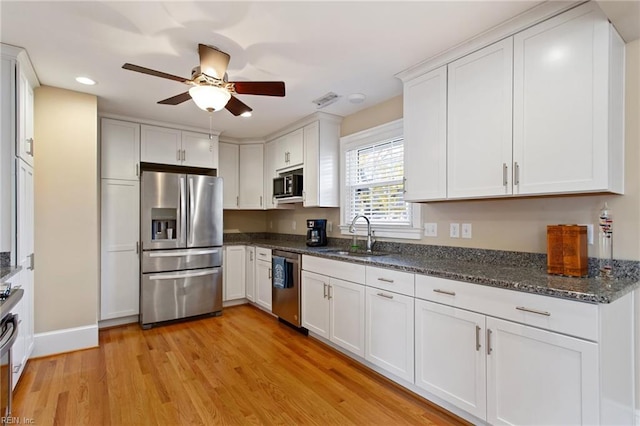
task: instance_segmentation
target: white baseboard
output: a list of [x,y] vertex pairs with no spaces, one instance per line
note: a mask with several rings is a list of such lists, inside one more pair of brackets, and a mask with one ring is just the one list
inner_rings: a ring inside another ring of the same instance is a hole
[[87,326],[57,330],[49,332],[35,334],[34,339],[35,340],[34,349],[31,357],[41,357],[95,347],[99,345],[98,334],[98,324]]
[[139,322],[139,315],[133,315],[129,316],[111,319],[104,320],[100,320],[98,323],[99,329],[102,329],[111,327],[115,327],[128,324],[137,323]]

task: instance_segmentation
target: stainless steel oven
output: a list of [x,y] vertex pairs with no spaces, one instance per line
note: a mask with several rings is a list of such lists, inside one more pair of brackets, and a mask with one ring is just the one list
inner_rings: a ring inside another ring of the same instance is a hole
[[11,414],[12,394],[12,367],[11,348],[16,340],[18,333],[18,318],[16,314],[9,313],[0,320],[0,393],[0,414],[2,419],[1,423],[4,425],[6,420],[10,418]]

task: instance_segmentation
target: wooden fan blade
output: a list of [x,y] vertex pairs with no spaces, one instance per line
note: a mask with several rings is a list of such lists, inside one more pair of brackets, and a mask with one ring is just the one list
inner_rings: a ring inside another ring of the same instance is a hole
[[241,94],[272,96],[276,96],[281,97],[285,96],[285,83],[281,81],[276,81],[258,82],[252,81],[254,82],[232,82],[236,93]]
[[233,115],[238,116],[246,112],[251,112],[253,108],[251,108],[235,97],[231,96],[230,100],[228,102],[225,107],[228,111],[232,113]]
[[208,76],[223,80],[230,58],[228,54],[212,47],[203,44],[199,44],[198,49],[200,60],[200,71]]
[[188,91],[178,95],[159,101],[158,104],[173,105],[177,105],[191,99],[191,97]]
[[188,79],[162,72],[147,68],[135,65],[129,63],[125,63],[121,68],[142,73],[158,77],[172,80],[185,83],[190,80]]

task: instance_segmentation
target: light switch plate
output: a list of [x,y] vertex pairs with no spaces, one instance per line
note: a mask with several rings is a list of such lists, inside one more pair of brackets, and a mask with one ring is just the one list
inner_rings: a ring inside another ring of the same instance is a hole
[[327,224],[327,230],[328,232],[332,232],[333,228],[333,223],[330,221],[328,221]]
[[462,238],[471,239],[472,237],[472,224],[470,223],[463,223],[461,229],[461,234]]
[[437,237],[437,223],[425,223],[424,226],[424,235],[428,237]]
[[294,221],[296,220],[292,221],[292,230],[296,230],[296,221]]
[[459,238],[460,236],[460,224],[458,223],[450,223],[450,238]]

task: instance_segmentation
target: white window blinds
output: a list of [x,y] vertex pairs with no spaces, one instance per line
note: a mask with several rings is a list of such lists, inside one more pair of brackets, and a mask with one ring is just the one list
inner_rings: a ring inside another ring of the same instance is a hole
[[403,164],[403,139],[400,137],[361,146],[346,151],[345,166],[346,202],[345,223],[349,223],[358,214],[366,215],[372,223],[392,225],[411,225],[411,204],[404,202],[403,195],[403,179],[404,175]]

